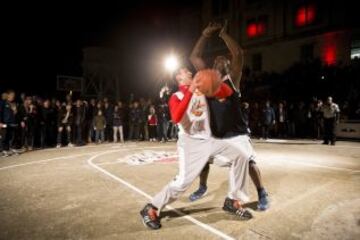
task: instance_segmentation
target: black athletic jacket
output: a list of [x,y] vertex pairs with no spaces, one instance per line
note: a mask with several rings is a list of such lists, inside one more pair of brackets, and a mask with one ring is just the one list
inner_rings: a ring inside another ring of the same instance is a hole
[[246,119],[246,117],[243,113],[241,107],[241,95],[239,91],[235,88],[229,76],[224,82],[230,86],[234,91],[232,95],[224,99],[208,98],[207,99],[210,115],[210,125],[213,136],[217,138],[228,138],[240,135],[249,134],[250,132]]

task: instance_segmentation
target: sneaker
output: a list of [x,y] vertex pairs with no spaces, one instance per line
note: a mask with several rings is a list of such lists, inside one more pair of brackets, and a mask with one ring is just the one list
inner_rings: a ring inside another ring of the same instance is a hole
[[140,211],[140,214],[142,218],[143,224],[147,227],[153,230],[157,230],[157,229],[161,228],[160,219],[157,214],[157,208],[153,206],[153,205],[149,203]]
[[57,144],[56,147],[57,148],[61,148],[61,144]]
[[2,153],[2,157],[9,157],[10,155],[8,151],[3,151]]
[[269,204],[268,195],[266,191],[264,190],[266,189],[260,189],[262,190],[258,191],[258,199],[259,197],[258,202],[257,209],[260,211],[264,211],[268,209],[269,208]]
[[70,144],[69,142],[68,147],[74,147],[74,146],[71,142]]
[[190,201],[195,201],[203,197],[207,191],[207,186],[199,186],[198,190],[197,190],[190,195],[189,198]]
[[10,149],[11,153],[11,155],[13,155],[18,156],[20,153],[20,151],[16,149]]
[[240,218],[240,220],[248,220],[252,218],[254,218],[253,217],[250,211],[242,207],[240,201],[231,199],[227,197],[225,200],[223,208],[223,210]]

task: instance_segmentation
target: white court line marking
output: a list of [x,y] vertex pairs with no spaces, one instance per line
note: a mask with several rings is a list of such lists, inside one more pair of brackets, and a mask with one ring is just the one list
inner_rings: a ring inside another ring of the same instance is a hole
[[329,149],[349,148],[350,149],[360,149],[360,143],[358,143],[359,146],[340,145],[332,146],[324,146],[322,145],[322,141],[309,141],[303,140],[305,141],[297,140],[299,141],[294,140],[278,139],[261,140],[257,139],[252,139],[252,141],[256,144],[264,144],[268,145],[273,143],[276,145],[282,145],[281,143],[285,143],[283,145],[292,146],[299,146],[303,145],[312,146],[318,146],[329,147]]
[[[58,160],[65,159],[69,159],[77,157],[85,156],[102,152],[107,151],[107,150],[103,149],[105,150],[99,151],[91,152],[79,154],[72,155],[60,157],[58,157],[46,159],[35,161],[33,161],[21,164],[17,164],[8,166],[0,167],[0,171],[3,170],[19,167],[31,165],[44,163],[53,161]],[[140,147],[134,148],[132,148],[137,146],[135,145],[130,145],[132,146],[127,146],[127,148],[125,148],[117,150],[117,151],[128,150],[139,150],[144,149],[144,147]],[[157,146],[153,147],[146,147],[146,149],[151,148],[174,148],[174,146]]]
[[289,160],[279,160],[279,158],[273,157],[275,158],[267,159],[266,160],[261,162],[270,165],[280,165],[281,163],[282,167],[284,163],[289,163],[291,164],[304,166],[318,168],[322,168],[330,170],[338,171],[342,171],[354,173],[359,173],[360,171],[360,170],[353,169],[347,168],[337,167],[333,166],[329,166],[317,164],[302,162],[295,161]]
[[[135,186],[117,176],[116,176],[104,169],[93,163],[92,161],[98,157],[106,154],[116,152],[121,150],[113,150],[115,151],[110,151],[97,154],[93,156],[87,160],[88,164],[92,167],[106,175],[117,181],[134,191],[150,200],[153,198],[151,196]],[[215,228],[211,227],[211,226],[199,221],[192,217],[187,215],[168,205],[168,206],[165,207],[170,210],[175,212],[175,213],[191,222],[200,227],[214,234],[223,239],[230,240],[234,240],[234,238],[222,232]]]
[[95,152],[91,152],[79,154],[72,155],[59,157],[52,158],[35,161],[33,161],[21,164],[17,164],[3,167],[0,168],[0,171],[3,170],[19,167],[31,165],[35,164],[39,164],[48,162],[58,160],[64,159],[68,159],[78,157],[94,154],[101,152],[105,152],[103,151],[97,151]]
[[107,143],[109,144],[96,145],[82,146],[66,147],[66,146],[59,148],[54,148],[44,149],[41,151],[67,151],[72,150],[85,149],[89,148],[104,147],[119,147],[117,148],[125,147],[129,147],[138,146],[135,144],[128,143],[128,146],[127,144],[113,143]]

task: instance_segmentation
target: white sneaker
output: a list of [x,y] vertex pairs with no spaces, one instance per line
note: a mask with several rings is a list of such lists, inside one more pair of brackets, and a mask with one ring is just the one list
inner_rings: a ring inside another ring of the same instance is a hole
[[56,148],[61,148],[61,144],[57,144]]
[[70,144],[69,142],[68,147],[74,147],[74,146],[71,142]]
[[10,149],[11,155],[17,155],[15,156],[19,155],[19,151],[14,149]]
[[7,151],[3,151],[2,153],[2,157],[9,157],[10,156],[8,152]]

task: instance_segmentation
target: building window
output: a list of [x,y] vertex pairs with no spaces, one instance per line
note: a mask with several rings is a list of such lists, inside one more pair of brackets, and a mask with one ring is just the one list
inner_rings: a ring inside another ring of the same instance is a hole
[[311,3],[306,4],[302,5],[296,9],[295,14],[295,24],[297,27],[301,27],[313,24],[315,22],[316,18],[316,13],[317,13],[315,4]]
[[314,45],[312,44],[305,44],[300,47],[300,59],[303,61],[308,61],[313,59],[314,57]]
[[323,60],[326,65],[332,65],[336,63],[336,47],[333,45],[325,45],[323,51]]
[[246,32],[248,38],[252,38],[261,36],[265,35],[265,34],[267,30],[268,17],[264,15],[263,15],[253,19],[250,19],[247,21]]
[[229,10],[229,0],[212,0],[212,10],[213,16],[218,16],[227,13]]
[[262,71],[262,54],[260,53],[256,53],[258,54],[253,54],[252,57],[252,70],[255,71]]

